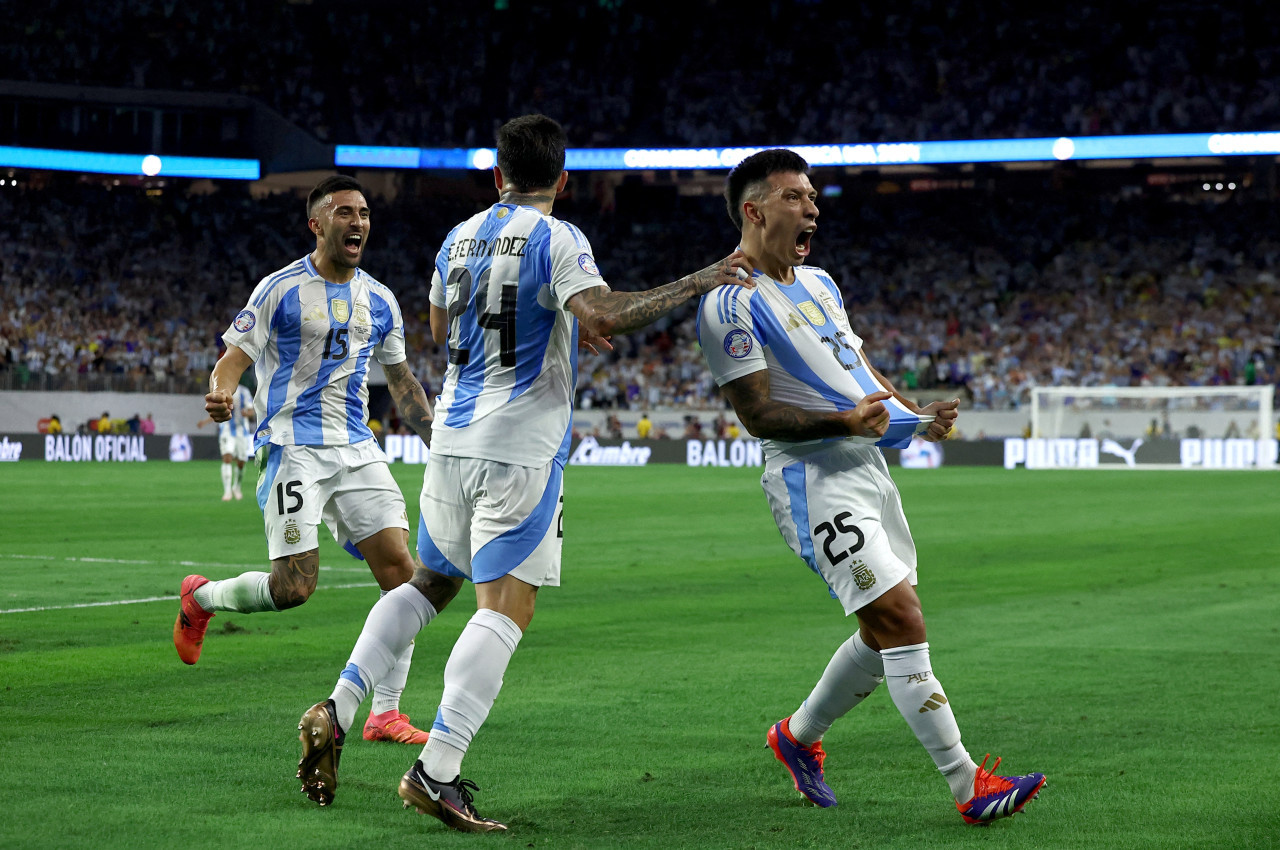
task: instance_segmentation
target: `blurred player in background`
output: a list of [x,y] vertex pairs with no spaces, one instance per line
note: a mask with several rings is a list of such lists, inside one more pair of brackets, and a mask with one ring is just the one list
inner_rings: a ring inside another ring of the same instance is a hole
[[[246,460],[251,454],[250,447],[254,429],[253,425],[256,416],[252,393],[243,385],[237,385],[232,398],[230,419],[217,423],[219,447],[222,462],[220,471],[223,485],[222,501],[242,500],[241,484]],[[215,421],[211,416],[197,422],[197,428],[202,428],[207,424]]]
[[[227,350],[213,370],[205,407],[213,421],[230,422],[239,380],[249,365],[256,365],[256,447],[260,471],[256,497],[264,515],[271,569],[213,582],[200,575],[186,576],[181,587],[181,610],[172,634],[180,658],[189,665],[198,661],[209,620],[219,611],[246,613],[283,610],[303,604],[316,589],[319,565],[318,528],[322,520],[349,552],[367,562],[384,593],[409,579],[416,564],[408,546],[408,524],[403,496],[367,423],[367,381],[371,356],[384,366],[390,392],[404,419],[429,445],[432,419],[426,394],[406,363],[402,313],[392,292],[358,267],[370,233],[370,210],[359,182],[337,175],[317,184],[307,199],[308,226],[317,239],[315,251],[261,281],[224,336]],[[365,738],[423,744],[428,734],[413,727],[398,708],[413,648],[406,644],[380,680]]]
[[532,619],[538,588],[560,584],[562,475],[569,448],[578,344],[608,347],[606,337],[640,328],[717,286],[735,281],[741,253],[671,283],[643,292],[612,292],[598,271],[589,242],[576,227],[551,216],[553,202],[566,183],[564,130],[550,117],[531,115],[511,120],[499,130],[495,176],[499,202],[455,227],[438,253],[430,294],[430,321],[435,341],[448,344],[449,363],[437,410],[432,449],[424,476],[418,546],[423,564],[410,583],[387,594],[375,606],[330,699],[309,709],[303,716],[303,791],[323,805],[332,800],[342,732],[354,717],[371,681],[383,676],[392,660],[458,591],[465,578],[475,583],[478,609],[458,639],[446,664],[441,702],[425,749],[398,786],[403,801],[461,831],[505,830],[503,823],[478,815],[473,804],[474,783],[460,777],[461,761],[498,695],[508,663]]
[[741,248],[754,268],[755,288],[726,287],[703,298],[698,315],[698,340],[716,381],[749,432],[762,440],[767,461],[761,482],[783,539],[825,582],[846,613],[856,615],[859,629],[837,650],[812,692],[792,715],[769,728],[766,741],[791,774],[798,791],[818,806],[835,806],[836,798],[824,780],[822,738],[831,725],[887,680],[890,697],[949,784],[958,809],[968,823],[981,823],[1014,814],[1038,793],[1045,780],[1039,773],[1004,778],[973,762],[965,748],[946,693],[933,674],[920,601],[916,593],[916,551],[897,491],[878,446],[905,447],[917,432],[930,442],[945,439],[957,418],[958,400],[919,405],[901,395],[866,359],[861,338],[851,330],[838,287],[823,269],[805,265],[819,213],[805,160],[789,150],[767,150],[744,159],[727,177],[726,197],[730,217],[741,232]]

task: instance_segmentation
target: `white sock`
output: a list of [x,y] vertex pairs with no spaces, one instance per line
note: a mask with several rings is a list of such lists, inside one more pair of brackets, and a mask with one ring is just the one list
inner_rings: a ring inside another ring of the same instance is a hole
[[438,614],[433,606],[415,587],[406,583],[384,594],[371,610],[346,666],[340,676],[330,697],[335,701],[339,726],[344,730],[351,728],[356,712],[371,688],[390,674],[396,668],[399,658],[410,648],[415,635]]
[[801,745],[808,746],[821,739],[836,719],[844,715],[872,693],[884,679],[884,664],[879,653],[867,646],[858,631],[840,646],[834,654],[820,679],[809,696],[791,718],[788,725],[793,736]]
[[243,613],[253,613],[278,610],[271,597],[269,586],[270,573],[265,572],[247,572],[231,579],[209,582],[194,591],[193,598],[200,607],[209,612],[228,611]]
[[232,487],[233,470],[234,464],[229,464],[223,463],[220,470],[224,491],[224,495],[230,495]]
[[475,734],[486,718],[501,688],[506,668],[522,636],[521,629],[510,619],[497,611],[481,608],[471,619],[456,642],[444,671],[444,687],[439,709],[421,758],[425,772],[435,780],[448,782],[459,776],[461,762]]
[[233,479],[232,483],[234,487],[238,488],[241,484],[244,472],[244,466],[237,464],[232,464],[233,472]]
[[960,732],[942,686],[933,676],[927,642],[881,650],[890,695],[899,711],[946,779],[957,801],[962,803],[973,797],[973,782],[977,767],[962,744]]
[[[397,657],[394,667],[375,685],[370,710],[375,714],[381,714],[389,711],[398,710],[401,696],[406,686],[414,648],[413,641]],[[381,596],[387,595],[390,591],[382,591]]]

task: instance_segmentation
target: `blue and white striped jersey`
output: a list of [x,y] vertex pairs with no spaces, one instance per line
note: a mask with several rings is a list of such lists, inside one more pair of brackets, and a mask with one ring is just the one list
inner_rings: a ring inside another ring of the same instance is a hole
[[432,450],[446,455],[479,458],[538,468],[556,457],[567,460],[577,367],[577,320],[564,306],[572,296],[591,287],[604,286],[588,241],[576,227],[526,206],[498,204],[458,225],[446,239],[437,256],[430,293],[431,304],[448,312],[449,362],[433,422]]
[[218,431],[219,437],[239,437],[252,438],[255,428],[255,423],[243,416],[243,411],[252,408],[254,404],[253,394],[244,385],[238,385],[233,395],[231,418],[225,422],[218,423]]
[[385,366],[406,361],[402,313],[394,296],[388,288],[358,268],[351,282],[339,285],[322,279],[308,255],[262,280],[223,338],[227,344],[238,346],[255,362],[257,430],[254,449],[267,445],[349,446],[374,438],[367,424],[368,376],[370,355]]
[[[757,270],[753,275],[756,289],[722,285],[704,295],[699,306],[697,329],[701,348],[718,386],[767,368],[771,399],[811,411],[842,411],[854,408],[865,395],[885,389],[866,366],[861,350],[864,341],[852,331],[838,288],[827,272],[817,267],[797,266],[793,284],[783,285]],[[890,429],[881,440],[849,436],[846,440],[897,448],[906,447],[917,430],[927,429],[927,424],[893,397],[885,402],[891,413]],[[767,459],[800,460],[831,440],[796,443],[774,440],[762,440]]]

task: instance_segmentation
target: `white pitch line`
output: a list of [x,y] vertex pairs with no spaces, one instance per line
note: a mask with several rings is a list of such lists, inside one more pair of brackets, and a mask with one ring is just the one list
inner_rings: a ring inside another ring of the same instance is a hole
[[[44,611],[64,610],[137,604],[155,602],[169,602],[179,600],[179,596],[161,596],[148,598],[71,604],[66,605],[46,606],[0,610],[0,615]],[[317,589],[327,590],[377,587],[376,581],[375,582],[357,583],[330,585],[324,585]]]
[[[141,560],[88,557],[74,557],[43,555],[27,555],[0,553],[0,560],[35,560],[132,565],[170,565],[205,568],[210,567],[245,570],[263,569],[266,564],[233,564],[184,560]],[[337,567],[321,566],[320,571],[351,572],[365,572],[368,567]]]

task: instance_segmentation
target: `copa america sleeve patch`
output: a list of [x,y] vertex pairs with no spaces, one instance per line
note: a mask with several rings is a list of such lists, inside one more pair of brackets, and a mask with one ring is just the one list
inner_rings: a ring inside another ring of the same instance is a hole
[[725,352],[734,359],[740,359],[746,356],[751,352],[753,345],[751,337],[745,330],[735,329],[725,336],[723,345]]
[[578,264],[583,271],[594,276],[600,276],[600,272],[592,256],[587,253],[581,253],[578,259]]
[[235,318],[233,322],[233,326],[235,330],[241,333],[246,333],[253,329],[256,323],[256,318],[253,312],[248,309],[244,309]]

